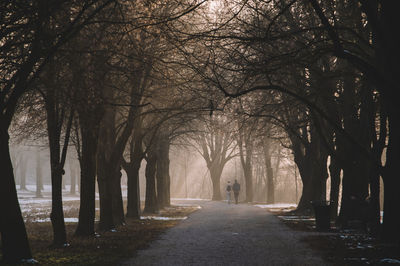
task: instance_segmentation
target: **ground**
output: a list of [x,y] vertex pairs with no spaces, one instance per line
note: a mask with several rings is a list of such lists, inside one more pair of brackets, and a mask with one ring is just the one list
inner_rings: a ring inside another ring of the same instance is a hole
[[[349,265],[353,266],[358,265],[400,265],[400,245],[385,243],[383,241],[366,233],[363,229],[357,228],[353,228],[343,229],[337,228],[333,222],[331,222],[331,228],[328,232],[311,235],[307,235],[301,239],[311,247],[311,248],[320,252],[324,259],[336,265]],[[308,216],[298,216],[290,212],[294,208],[284,209],[273,206],[266,206],[268,211],[272,212],[293,230],[304,232],[316,232],[315,218]]]
[[51,248],[52,231],[49,219],[51,200],[49,191],[43,192],[44,198],[35,198],[33,191],[19,191],[19,197],[34,257],[42,265],[213,265],[389,265],[400,264],[400,250],[398,246],[384,244],[362,232],[351,230],[340,230],[334,227],[328,232],[317,232],[315,226],[315,218],[307,216],[297,216],[291,213],[295,205],[281,204],[267,205],[242,203],[237,205],[211,201],[188,199],[172,199],[172,206],[153,216],[142,216],[141,220],[127,220],[126,226],[119,227],[116,232],[100,232],[97,236],[90,238],[79,238],[72,236],[76,226],[80,198],[76,195],[70,195],[64,190],[64,206],[69,246],[64,248]]
[[[34,259],[41,265],[116,265],[121,261],[125,260],[133,256],[136,250],[147,247],[149,243],[158,238],[159,235],[169,228],[174,226],[179,223],[182,219],[186,219],[189,214],[197,210],[199,206],[193,206],[186,204],[177,204],[162,211],[159,214],[150,216],[142,216],[141,220],[127,219],[125,226],[118,227],[116,231],[110,232],[98,232],[96,236],[88,238],[80,238],[73,235],[78,221],[79,199],[79,195],[70,195],[67,188],[64,192],[64,209],[68,242],[69,246],[62,248],[54,248],[51,246],[52,240],[52,227],[49,219],[51,207],[51,195],[49,187],[45,187],[42,198],[36,198],[34,189],[19,191],[19,199]],[[6,265],[1,263],[1,251],[0,254],[0,265]],[[96,207],[97,219],[99,210]]]
[[157,240],[152,243],[149,248],[140,250],[134,258],[126,261],[123,265],[330,265],[329,262],[323,260],[318,252],[314,251],[305,243],[301,239],[307,236],[311,236],[320,233],[295,231],[286,226],[275,216],[261,208],[247,204],[228,204],[224,202],[192,202],[199,205],[203,208],[190,215],[188,219],[181,222],[176,226],[170,229]]

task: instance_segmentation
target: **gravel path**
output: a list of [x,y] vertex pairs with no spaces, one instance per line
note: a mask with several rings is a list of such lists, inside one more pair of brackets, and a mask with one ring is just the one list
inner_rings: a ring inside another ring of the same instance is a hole
[[153,242],[148,249],[139,251],[134,258],[128,261],[123,265],[328,265],[305,244],[300,241],[301,236],[308,233],[293,231],[283,224],[275,216],[260,208],[245,204],[229,205],[223,202],[198,201],[193,203],[200,205],[202,209],[190,215],[188,219],[183,221],[163,234],[160,239]]

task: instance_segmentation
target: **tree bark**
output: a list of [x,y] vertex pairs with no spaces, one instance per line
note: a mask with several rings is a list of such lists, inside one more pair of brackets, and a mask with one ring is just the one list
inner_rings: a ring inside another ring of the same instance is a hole
[[142,160],[135,160],[134,158],[134,162],[133,162],[124,168],[127,174],[128,180],[128,195],[127,210],[126,217],[130,218],[139,219],[140,219],[141,208],[140,203],[140,195],[139,176],[139,172],[141,161]]
[[42,193],[41,192],[43,184],[42,177],[42,170],[41,161],[41,157],[40,150],[37,154],[36,159],[36,197],[42,197]]
[[72,125],[74,111],[71,109],[66,127],[63,146],[61,150],[61,143],[60,145],[62,127],[66,116],[65,113],[65,106],[60,105],[58,95],[57,96],[52,88],[48,88],[46,97],[45,98],[45,104],[47,116],[47,128],[49,141],[50,155],[51,180],[52,184],[52,209],[50,217],[53,228],[53,245],[57,246],[61,246],[65,245],[67,241],[63,209],[62,194],[63,184],[64,166],[67,154],[70,132]]
[[76,175],[76,171],[73,164],[72,160],[70,158],[69,162],[70,172],[70,193],[71,195],[75,195],[76,193],[76,182],[77,180]]
[[210,167],[209,166],[210,173],[213,189],[212,200],[213,200],[217,201],[222,200],[221,191],[220,182],[222,171],[221,167],[218,165],[214,165]]
[[331,218],[334,222],[335,221],[338,215],[338,206],[339,194],[341,179],[340,180],[341,169],[337,161],[334,156],[330,156],[330,163],[329,168],[331,180],[330,202],[331,208]]
[[94,221],[95,223],[95,191],[96,169],[96,160],[98,137],[98,129],[95,124],[91,124],[80,120],[82,146],[80,166],[81,170],[80,201],[79,220],[75,235],[80,236],[90,236],[95,234]]
[[275,197],[274,192],[275,191],[274,184],[274,178],[271,160],[271,156],[270,152],[271,150],[271,146],[270,148],[271,143],[269,138],[265,137],[263,141],[264,163],[265,161],[266,175],[267,195],[267,203],[272,205],[275,201]]
[[306,150],[299,137],[292,134],[288,136],[290,136],[294,158],[294,160],[299,170],[300,177],[303,185],[302,191],[299,202],[296,209],[296,212],[300,212],[309,213],[312,211],[312,207],[311,202],[313,199],[311,180],[310,163],[310,159],[307,159]]
[[113,173],[112,186],[112,194],[113,216],[114,224],[117,225],[125,225],[125,218],[123,202],[122,196],[121,181],[122,174],[121,171],[121,167],[119,167],[119,169]]
[[386,156],[386,163],[383,177],[384,183],[384,208],[383,231],[383,237],[390,242],[400,243],[399,211],[400,193],[398,193],[400,186],[400,180],[399,176],[400,170],[400,122],[399,120],[400,108],[397,95],[400,88],[398,80],[400,75],[400,71],[398,67],[398,63],[400,59],[399,41],[393,33],[396,32],[396,26],[393,22],[398,20],[398,14],[396,10],[396,2],[384,1],[381,5],[381,23],[380,27],[381,31],[378,37],[377,54],[377,58],[382,72],[385,77],[385,84],[376,84],[382,87],[382,94],[384,103],[387,107],[387,111],[389,124],[389,139]]
[[26,185],[26,181],[27,163],[27,158],[23,158],[26,156],[21,156],[21,158],[19,166],[20,169],[19,174],[19,178],[20,190],[27,190]]
[[145,171],[146,183],[146,191],[144,213],[146,213],[153,214],[158,212],[159,210],[156,187],[156,176],[157,156],[155,153],[154,148],[151,148],[148,153],[146,160],[147,162]]
[[111,168],[107,163],[105,158],[105,150],[99,149],[97,160],[97,166],[98,164],[97,173],[97,180],[99,192],[100,210],[100,215],[99,230],[106,231],[111,230],[115,228],[113,217],[112,190],[112,186],[111,179],[113,178]]
[[9,136],[7,130],[7,126],[3,126],[3,117],[0,117],[0,154],[1,170],[2,174],[0,178],[0,211],[2,214],[0,217],[0,226],[3,260],[11,263],[20,261],[22,259],[28,259],[32,258],[30,247],[28,240],[24,222],[22,216],[18,200],[14,177],[12,164],[9,151]]
[[400,123],[396,114],[395,116],[393,108],[390,113],[388,111],[389,127],[389,132],[390,136],[387,151],[385,170],[383,177],[384,185],[384,205],[383,228],[383,236],[385,240],[392,242],[399,243],[400,236],[399,221],[399,211],[400,193],[397,192],[400,187],[400,178],[398,178],[400,171]]
[[158,195],[157,195],[159,207],[162,208],[170,206],[170,197],[169,199],[170,191],[169,193],[170,188],[169,163],[170,163],[169,156],[169,139],[167,135],[161,135],[158,144],[157,172],[157,191]]
[[139,172],[140,168],[144,155],[142,144],[141,127],[140,120],[136,125],[130,144],[130,159],[129,163],[124,160],[122,165],[127,173],[128,183],[128,187],[127,212],[126,217],[140,219],[141,209],[140,191],[139,180]]
[[[253,177],[252,172],[253,174],[252,167],[253,145],[250,133],[245,130],[239,122],[239,143],[238,143],[240,154],[240,159],[243,170],[245,180],[246,192],[245,202],[253,202]],[[243,135],[246,133],[246,136]]]

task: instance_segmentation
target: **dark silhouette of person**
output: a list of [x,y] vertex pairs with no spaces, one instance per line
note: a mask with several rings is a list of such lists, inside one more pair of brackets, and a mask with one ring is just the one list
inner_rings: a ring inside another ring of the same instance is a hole
[[226,192],[227,196],[227,201],[229,205],[231,202],[231,191],[232,189],[230,181],[227,182]]
[[232,187],[232,189],[234,193],[235,200],[235,204],[238,204],[238,200],[240,189],[240,185],[235,178],[235,181]]

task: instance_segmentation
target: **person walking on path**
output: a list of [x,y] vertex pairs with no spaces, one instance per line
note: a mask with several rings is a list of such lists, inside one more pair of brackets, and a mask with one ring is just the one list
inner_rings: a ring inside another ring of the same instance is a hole
[[226,189],[227,201],[229,205],[231,202],[231,193],[232,187],[230,181],[228,181]]
[[238,200],[240,189],[240,185],[237,181],[236,178],[232,188],[234,193],[235,200],[235,204],[238,204]]

